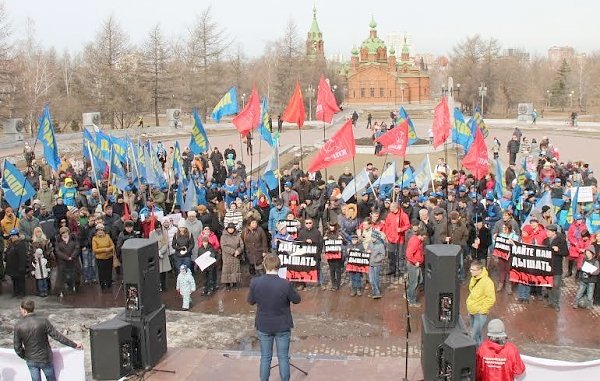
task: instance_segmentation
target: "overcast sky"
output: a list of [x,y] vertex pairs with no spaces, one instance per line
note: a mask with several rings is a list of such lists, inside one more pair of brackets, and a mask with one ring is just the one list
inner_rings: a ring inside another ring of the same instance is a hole
[[[324,36],[326,56],[342,53],[347,58],[353,45],[357,45],[368,36],[371,14],[376,19],[380,36],[384,38],[389,33],[409,33],[416,51],[420,53],[448,54],[453,46],[466,37],[478,33],[485,37],[495,37],[506,47],[523,48],[535,55],[546,55],[547,48],[554,45],[571,45],[578,51],[588,53],[599,50],[600,42],[600,2],[591,0],[533,0],[471,1],[423,0],[400,1],[317,0],[317,19]],[[35,22],[38,39],[47,47],[53,46],[60,52],[66,48],[75,53],[93,39],[103,21],[112,14],[128,34],[132,43],[141,43],[153,25],[159,23],[168,37],[184,36],[197,15],[210,4],[215,21],[226,30],[227,36],[242,46],[245,53],[251,57],[262,54],[266,42],[281,37],[290,18],[295,21],[304,39],[311,25],[313,0],[132,0],[4,0],[15,35],[19,37],[28,17]]]

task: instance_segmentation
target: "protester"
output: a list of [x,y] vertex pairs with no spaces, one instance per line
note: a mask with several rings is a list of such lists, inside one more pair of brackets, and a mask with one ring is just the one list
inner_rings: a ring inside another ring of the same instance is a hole
[[167,282],[166,284],[167,273],[171,271],[172,267],[170,259],[171,245],[172,239],[169,239],[169,233],[170,223],[168,220],[164,220],[162,224],[158,221],[155,222],[155,229],[150,234],[149,239],[157,242],[158,246],[158,252],[159,260],[158,260],[160,279],[160,289],[162,293],[167,290]]
[[266,274],[251,281],[247,300],[250,305],[257,305],[255,325],[260,343],[261,352],[260,371],[260,381],[269,381],[273,348],[273,341],[277,346],[277,352],[280,380],[289,381],[290,377],[289,350],[291,335],[291,330],[294,326],[290,309],[290,303],[298,304],[302,300],[290,282],[278,277],[278,271],[280,264],[279,258],[274,255],[267,255],[264,260]]
[[482,332],[487,319],[488,313],[495,303],[496,300],[493,280],[490,278],[487,270],[480,261],[475,260],[471,263],[470,268],[471,277],[469,285],[469,294],[466,300],[467,310],[470,316],[472,336],[478,347],[483,342]]
[[516,346],[508,341],[508,337],[505,331],[504,323],[499,319],[493,319],[488,323],[487,338],[477,350],[476,357],[476,379],[482,381],[512,381],[525,372],[525,366],[521,358],[519,351]]
[[221,283],[225,285],[227,291],[238,288],[241,281],[241,258],[244,246],[241,236],[237,231],[235,223],[229,223],[226,227],[221,238],[221,247],[223,264],[221,278]]
[[[575,299],[572,305],[575,308],[583,307],[591,310],[593,306],[593,298],[596,282],[597,284],[600,272],[600,262],[597,257],[594,246],[590,246],[584,250],[584,257],[581,266],[578,266],[579,274],[579,285]],[[585,295],[585,300],[583,299]]]
[[112,277],[113,263],[116,259],[115,254],[115,247],[109,235],[105,232],[105,228],[103,224],[96,224],[96,232],[92,239],[92,251],[95,256],[98,269],[98,278],[102,292],[109,291],[112,286]]
[[34,312],[35,308],[35,304],[33,300],[22,300],[20,307],[20,313],[22,317],[15,325],[14,330],[14,349],[18,356],[25,360],[28,368],[30,372],[32,381],[36,381],[41,379],[41,373],[44,373],[46,380],[51,381],[56,380],[52,351],[48,339],[49,336],[67,346],[78,349],[83,349],[82,344],[72,341],[62,334],[45,318],[39,316]]

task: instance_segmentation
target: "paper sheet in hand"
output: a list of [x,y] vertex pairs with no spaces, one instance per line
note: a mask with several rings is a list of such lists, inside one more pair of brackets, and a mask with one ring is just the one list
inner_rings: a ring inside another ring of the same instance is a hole
[[210,266],[216,262],[216,259],[212,257],[210,251],[208,251],[203,254],[199,256],[194,261],[202,271],[203,271]]
[[283,279],[287,279],[287,267],[283,267],[278,269],[278,276]]
[[581,269],[584,272],[591,274],[598,270],[598,268],[588,262],[584,262]]

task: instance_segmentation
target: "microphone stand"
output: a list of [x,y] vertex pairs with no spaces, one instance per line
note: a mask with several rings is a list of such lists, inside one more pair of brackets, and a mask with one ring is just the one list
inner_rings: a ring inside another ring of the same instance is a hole
[[403,381],[409,381],[408,376],[408,361],[409,339],[409,335],[411,331],[410,317],[411,318],[409,307],[408,295],[407,291],[408,279],[406,279],[404,283],[404,290],[406,305],[406,329],[405,352],[405,371]]

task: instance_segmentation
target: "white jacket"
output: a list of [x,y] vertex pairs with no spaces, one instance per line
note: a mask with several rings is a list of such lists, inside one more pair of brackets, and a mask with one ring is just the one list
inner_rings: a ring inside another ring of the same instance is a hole
[[34,275],[36,279],[47,279],[49,276],[50,270],[47,265],[48,265],[48,262],[46,258],[42,257],[41,257],[39,261],[36,261],[32,262],[32,266],[34,270],[32,271],[32,275]]

